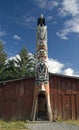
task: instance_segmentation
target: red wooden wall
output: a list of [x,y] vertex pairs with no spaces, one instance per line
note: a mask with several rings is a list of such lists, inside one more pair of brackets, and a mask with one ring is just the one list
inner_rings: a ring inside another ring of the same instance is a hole
[[[22,79],[11,81],[4,82],[0,83],[0,118],[3,119],[8,120],[15,119],[24,120],[28,120],[30,119],[31,109],[32,111],[33,96],[35,83],[35,79],[33,78],[28,78],[26,79]],[[55,119],[60,119],[60,118],[64,120],[73,119],[79,119],[79,79],[75,78],[66,77],[54,75],[51,75],[50,78],[50,95],[52,110],[54,120]]]
[[72,120],[77,119],[79,119],[79,79],[75,78],[72,78],[59,76],[53,75],[55,76],[51,76],[50,79],[50,91],[51,97],[50,95],[51,101],[51,102],[53,117],[55,119],[61,119],[65,120],[74,119]]
[[6,82],[0,84],[0,118],[7,120],[11,120],[10,119],[14,120],[17,119],[22,120],[26,119],[25,120],[29,119],[31,111],[33,99],[33,94],[34,84],[35,86],[34,78],[30,78],[28,79],[23,79],[14,81]]

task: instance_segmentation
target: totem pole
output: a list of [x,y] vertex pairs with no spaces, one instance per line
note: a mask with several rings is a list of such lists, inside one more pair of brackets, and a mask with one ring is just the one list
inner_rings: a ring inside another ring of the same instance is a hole
[[47,43],[47,26],[45,24],[45,20],[42,14],[41,16],[38,20],[37,27],[37,34],[36,39],[37,37],[36,44],[36,64],[35,68],[36,66],[35,71],[35,85],[34,92],[33,105],[32,109],[31,118],[33,120],[35,120],[38,107],[38,95],[42,93],[43,94],[45,95],[47,108],[47,112],[48,120],[52,121],[52,114],[50,100],[50,96],[49,83],[49,79],[48,66],[47,62],[48,58],[48,54]]

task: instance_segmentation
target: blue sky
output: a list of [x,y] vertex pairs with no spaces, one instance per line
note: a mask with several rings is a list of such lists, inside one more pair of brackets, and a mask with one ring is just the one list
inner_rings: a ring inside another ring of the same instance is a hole
[[14,57],[18,54],[22,47],[26,47],[29,52],[31,53],[35,53],[36,49],[36,30],[37,20],[41,13],[42,14],[43,12],[46,22],[46,23],[48,30],[48,53],[50,70],[54,73],[61,73],[74,76],[79,76],[79,61],[78,57],[79,51],[79,1],[77,0],[29,0],[0,0],[0,40],[3,41],[5,49],[8,55],[8,57]]

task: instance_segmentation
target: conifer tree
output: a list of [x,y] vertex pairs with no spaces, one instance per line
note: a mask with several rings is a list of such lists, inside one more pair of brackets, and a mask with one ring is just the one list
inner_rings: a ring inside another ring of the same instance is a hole
[[4,47],[2,42],[0,40],[0,80],[3,80],[4,78],[4,73],[6,65],[7,55],[4,50]]
[[22,48],[19,54],[19,59],[18,57],[16,61],[15,61],[17,65],[18,74],[20,78],[29,77],[33,76],[34,74],[34,60],[31,58],[30,57],[28,52],[26,48]]

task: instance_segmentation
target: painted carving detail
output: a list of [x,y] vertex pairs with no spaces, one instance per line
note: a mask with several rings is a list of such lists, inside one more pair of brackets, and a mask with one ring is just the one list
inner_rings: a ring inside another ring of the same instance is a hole
[[48,76],[49,78],[48,71],[47,60],[48,56],[47,51],[47,26],[37,26],[37,47],[36,51],[37,49],[36,56],[36,83],[39,84],[42,82],[47,83],[49,79]]

